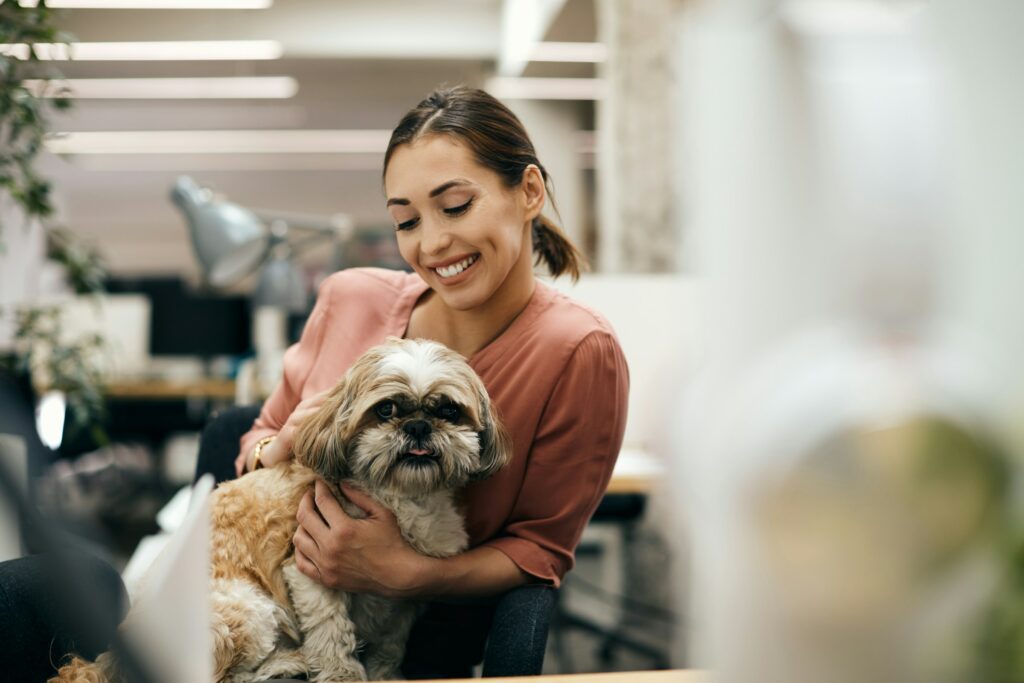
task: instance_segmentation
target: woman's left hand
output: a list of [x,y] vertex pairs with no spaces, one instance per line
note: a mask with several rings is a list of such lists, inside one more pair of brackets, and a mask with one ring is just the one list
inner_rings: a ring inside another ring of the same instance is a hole
[[367,514],[365,519],[353,519],[343,509],[326,484],[318,479],[302,499],[296,516],[299,526],[293,538],[296,566],[302,573],[329,588],[352,592],[368,592],[393,597],[407,596],[416,588],[417,570],[426,558],[416,553],[402,537],[393,513],[360,490],[345,484],[341,485],[343,495]]

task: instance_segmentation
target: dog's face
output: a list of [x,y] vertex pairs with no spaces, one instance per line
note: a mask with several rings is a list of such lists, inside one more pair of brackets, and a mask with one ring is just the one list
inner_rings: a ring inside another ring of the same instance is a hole
[[376,491],[385,488],[409,494],[462,486],[467,482],[488,477],[502,467],[512,454],[508,435],[493,414],[490,401],[482,382],[461,356],[439,344],[423,340],[390,339],[361,356],[317,412],[301,426],[294,447],[297,460],[334,482],[349,477]]

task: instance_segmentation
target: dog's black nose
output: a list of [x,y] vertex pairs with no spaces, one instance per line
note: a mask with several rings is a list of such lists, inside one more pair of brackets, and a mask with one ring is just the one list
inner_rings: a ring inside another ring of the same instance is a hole
[[403,426],[405,433],[417,439],[422,439],[431,433],[431,426],[426,420],[413,420],[405,423]]

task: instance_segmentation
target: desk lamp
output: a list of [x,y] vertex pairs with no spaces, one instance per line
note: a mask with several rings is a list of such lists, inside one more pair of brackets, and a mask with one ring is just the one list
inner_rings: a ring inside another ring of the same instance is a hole
[[[351,218],[343,213],[324,218],[264,210],[251,210],[217,196],[209,189],[201,187],[190,177],[182,176],[175,182],[170,198],[185,216],[195,251],[207,282],[216,289],[232,285],[263,266],[253,297],[254,306],[275,306],[293,313],[304,313],[307,306],[306,288],[293,262],[304,250],[328,240],[335,244],[335,261],[339,263],[342,245],[352,236],[353,228]],[[291,230],[302,230],[312,234],[293,241],[289,240]]]

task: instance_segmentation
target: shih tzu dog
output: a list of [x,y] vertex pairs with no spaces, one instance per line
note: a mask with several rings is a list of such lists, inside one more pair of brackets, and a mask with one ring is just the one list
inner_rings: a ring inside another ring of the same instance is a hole
[[[325,400],[321,408],[301,426],[294,446],[295,460],[250,473],[215,489],[211,503],[211,597],[216,681],[240,683],[302,674],[317,682],[397,678],[408,634],[417,612],[415,603],[395,601],[370,594],[349,594],[328,589],[297,570],[292,545],[299,502],[318,476],[327,482],[349,515],[362,518],[362,512],[339,494],[338,482],[350,480],[395,514],[404,539],[420,553],[441,558],[457,554],[468,546],[463,521],[454,503],[454,492],[468,482],[489,476],[506,464],[511,452],[509,437],[495,416],[483,383],[462,357],[438,343],[421,340],[390,339],[361,356]],[[62,668],[54,681],[91,683],[118,679],[116,663],[108,652],[92,664],[76,658]]]

